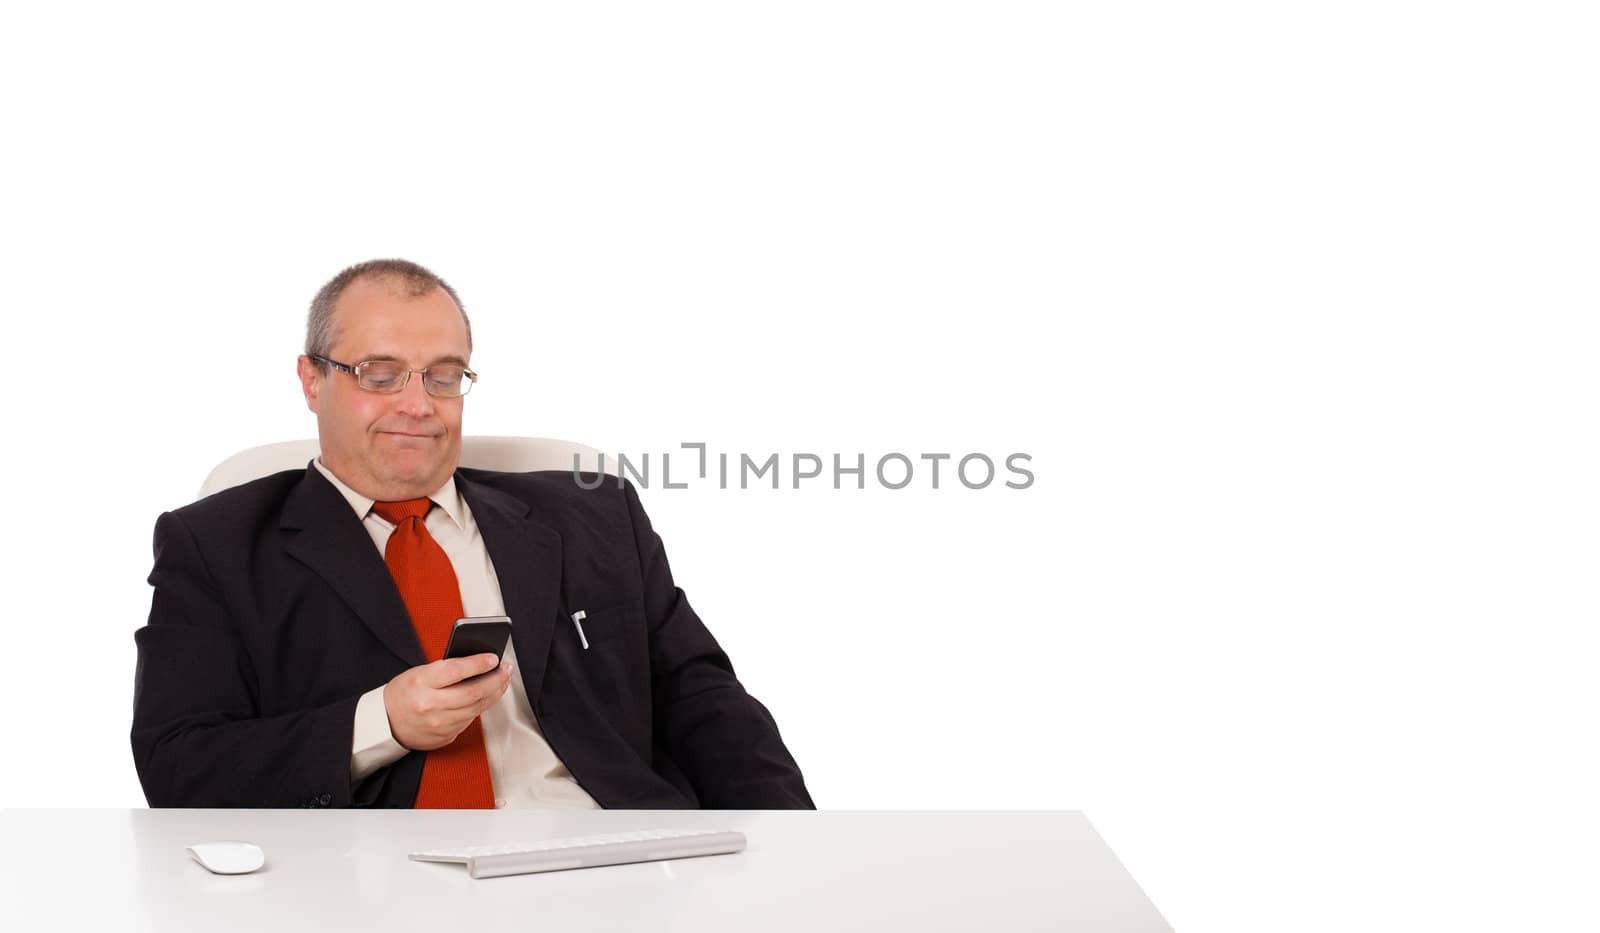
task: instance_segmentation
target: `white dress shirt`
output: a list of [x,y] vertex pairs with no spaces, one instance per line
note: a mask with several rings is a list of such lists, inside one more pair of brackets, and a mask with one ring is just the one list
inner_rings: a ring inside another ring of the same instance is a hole
[[[518,669],[507,692],[480,716],[497,808],[598,808],[597,802],[581,788],[547,743],[535,718]],[[424,527],[446,553],[457,578],[465,616],[504,615],[504,603],[497,575],[467,503],[459,494],[453,477],[428,497],[437,506],[424,517]],[[391,733],[381,685],[362,695],[356,710],[351,761],[352,784],[407,754]],[[373,501],[345,485],[317,458],[315,466],[349,502],[381,555],[395,526],[372,510]],[[514,648],[508,641],[503,660],[514,662]]]

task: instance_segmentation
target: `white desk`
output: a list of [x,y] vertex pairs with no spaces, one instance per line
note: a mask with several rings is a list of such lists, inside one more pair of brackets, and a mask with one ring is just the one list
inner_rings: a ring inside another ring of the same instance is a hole
[[[1169,927],[1080,812],[627,811],[84,810],[0,810],[0,912],[14,929],[102,929],[171,931],[365,929],[482,933],[523,928],[555,933],[585,930],[642,929],[704,933],[738,930],[993,930],[1169,931]],[[479,880],[469,879],[463,866],[410,862],[406,853],[428,847],[536,840],[652,827],[726,828],[744,832],[749,848],[738,854]],[[214,877],[187,857],[185,845],[219,839],[251,840],[266,850],[267,866],[252,875]]]

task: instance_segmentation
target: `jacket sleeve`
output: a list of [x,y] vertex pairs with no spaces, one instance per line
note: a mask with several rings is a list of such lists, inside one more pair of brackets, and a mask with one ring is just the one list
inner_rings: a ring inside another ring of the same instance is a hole
[[648,625],[655,735],[691,782],[703,807],[713,809],[815,809],[797,764],[784,745],[772,714],[742,687],[729,660],[673,580],[661,540],[653,530],[631,482],[623,484],[643,576]]
[[[349,806],[353,801],[350,775],[353,720],[359,695],[318,707],[266,718],[259,715],[254,675],[227,604],[191,531],[178,514],[165,512],[157,521],[154,538],[155,566],[148,580],[154,589],[148,624],[134,633],[137,649],[131,741],[136,769],[149,804],[154,807],[304,807]],[[378,787],[373,783],[363,796],[374,796]]]

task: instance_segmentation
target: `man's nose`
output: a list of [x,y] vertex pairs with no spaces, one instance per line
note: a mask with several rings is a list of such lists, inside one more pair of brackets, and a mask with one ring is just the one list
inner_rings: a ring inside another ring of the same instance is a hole
[[413,417],[428,417],[434,413],[434,398],[425,392],[423,373],[413,372],[397,397],[397,408],[400,412]]

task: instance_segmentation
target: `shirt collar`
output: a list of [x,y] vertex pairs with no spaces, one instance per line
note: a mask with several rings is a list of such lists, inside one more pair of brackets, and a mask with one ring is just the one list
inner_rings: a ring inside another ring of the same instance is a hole
[[[337,489],[350,505],[359,519],[364,521],[370,512],[375,500],[356,491],[347,485],[325,466],[319,456],[313,462],[316,469]],[[464,506],[452,475],[444,484],[427,497],[440,507],[459,528],[465,528]]]

